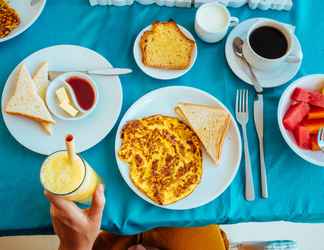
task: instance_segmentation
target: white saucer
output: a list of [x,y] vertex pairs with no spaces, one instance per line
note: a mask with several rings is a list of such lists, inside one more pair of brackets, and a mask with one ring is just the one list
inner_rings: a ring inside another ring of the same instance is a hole
[[[302,61],[302,49],[300,44],[296,36],[294,34],[294,42],[292,52],[296,54],[300,53],[301,57],[300,63],[293,63],[283,62],[281,67],[280,67],[275,71],[262,71],[254,68],[254,71],[259,80],[261,85],[266,88],[275,87],[279,86],[286,83],[290,80],[296,75],[300,68]],[[235,37],[239,36],[244,40],[248,30],[252,24],[260,20],[271,20],[264,18],[252,18],[254,19],[249,19],[241,23],[232,30],[227,39],[225,47],[225,55],[229,66],[237,77],[243,81],[253,85],[248,69],[244,62],[239,58],[235,55],[232,47],[232,43]]]
[[194,64],[197,57],[197,45],[193,36],[192,35],[188,30],[183,27],[179,25],[178,26],[183,33],[189,38],[195,42],[195,46],[193,52],[192,59],[191,57],[191,62],[188,68],[183,70],[170,70],[154,68],[145,66],[142,61],[142,55],[139,43],[142,36],[145,31],[150,30],[152,25],[149,25],[140,32],[137,37],[134,43],[133,52],[134,58],[139,68],[146,74],[154,78],[164,80],[174,79],[179,77],[183,75],[189,71]]
[[36,4],[32,6],[31,4],[31,0],[10,0],[9,5],[16,10],[20,18],[20,25],[15,29],[7,36],[3,38],[0,38],[0,43],[11,39],[19,35],[29,28],[39,17],[43,10],[45,6],[46,2],[46,0],[41,0]]
[[49,135],[43,130],[39,123],[33,121],[22,117],[7,114],[3,109],[14,91],[16,80],[16,71],[23,62],[31,73],[35,70],[40,63],[45,61],[49,61],[49,70],[64,71],[86,70],[106,68],[112,66],[104,57],[92,50],[83,47],[71,45],[59,45],[40,50],[32,54],[22,61],[11,73],[4,87],[2,95],[2,114],[4,122],[12,136],[22,145],[32,151],[42,154],[47,155],[65,148],[64,138],[69,133],[73,134],[76,139],[76,152],[82,152],[94,146],[102,140],[108,134],[115,124],[120,113],[122,104],[122,87],[118,76],[91,76],[96,83],[100,98],[94,111],[86,117],[81,120],[69,121],[54,118],[56,123],[53,127],[53,134]]

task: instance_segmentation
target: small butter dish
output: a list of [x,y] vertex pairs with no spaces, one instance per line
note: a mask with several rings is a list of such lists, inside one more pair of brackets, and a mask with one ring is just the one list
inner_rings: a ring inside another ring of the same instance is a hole
[[55,116],[63,120],[79,120],[84,118],[93,112],[97,104],[99,95],[98,94],[98,90],[95,81],[91,77],[86,74],[78,72],[70,72],[63,74],[56,78],[49,84],[46,95],[46,102],[49,109]]

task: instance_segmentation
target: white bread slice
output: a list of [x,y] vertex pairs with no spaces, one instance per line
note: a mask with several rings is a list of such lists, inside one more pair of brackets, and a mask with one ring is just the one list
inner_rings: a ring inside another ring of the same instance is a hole
[[[42,63],[41,63],[33,75],[33,79],[39,95],[43,100],[46,104],[46,91],[49,84],[48,75],[48,62],[44,62]],[[52,124],[45,122],[40,122],[40,124],[46,132],[50,135],[52,134]]]
[[35,71],[33,75],[33,79],[38,92],[38,93],[43,100],[45,100],[46,95],[46,91],[49,84],[48,75],[48,62],[42,62]]
[[5,108],[5,110],[8,114],[19,115],[32,119],[36,121],[41,122],[55,123],[44,102],[40,96],[38,95],[37,90],[31,77],[25,65],[22,65],[18,70],[18,74],[15,91],[14,95],[10,98]]
[[176,106],[175,111],[179,117],[183,119],[194,131],[197,135],[201,141],[212,160],[217,164],[219,163],[221,156],[222,149],[224,141],[230,125],[230,117],[228,113],[223,108],[210,106],[193,104],[187,103],[180,103]]

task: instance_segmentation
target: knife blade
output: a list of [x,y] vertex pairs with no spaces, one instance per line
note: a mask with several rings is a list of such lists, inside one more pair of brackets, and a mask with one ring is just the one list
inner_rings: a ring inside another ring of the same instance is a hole
[[263,107],[264,109],[263,100],[263,95],[260,93],[258,93],[255,101],[254,102],[254,120],[257,133],[259,142],[260,156],[260,167],[261,177],[262,197],[264,198],[268,198],[268,197],[267,176],[265,164],[264,153],[264,143],[263,138],[264,126],[264,122]]
[[[122,75],[131,73],[132,71],[131,69],[123,68],[105,68],[107,69],[90,70],[86,71],[74,70],[74,71],[83,73],[91,75],[96,75],[111,76]],[[74,72],[71,70],[69,71],[49,71],[48,77],[50,81],[54,80],[57,77],[62,74],[69,72]]]

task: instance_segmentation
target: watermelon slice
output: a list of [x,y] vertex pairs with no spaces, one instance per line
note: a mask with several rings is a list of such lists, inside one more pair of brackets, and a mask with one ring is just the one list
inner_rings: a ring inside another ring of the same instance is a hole
[[307,104],[310,100],[310,95],[309,91],[306,90],[298,87],[296,88],[295,88],[292,94],[291,99],[297,101],[302,102],[306,102]]
[[309,104],[303,102],[299,102],[299,103],[292,105],[291,104],[283,119],[283,124],[286,129],[293,131],[297,126],[308,114],[310,110],[310,108]]
[[315,106],[324,108],[324,96],[321,92],[312,90],[307,90],[300,88],[296,88],[293,92],[291,99],[297,101],[304,102],[312,105]]
[[302,121],[301,125],[306,128],[309,132],[309,133],[313,134],[317,134],[319,129],[323,127],[324,127],[324,119],[309,119]]
[[320,148],[317,141],[317,134],[315,135],[311,135],[311,150],[314,151],[319,151],[320,149]]
[[311,109],[307,117],[307,119],[319,119],[324,118],[324,108],[315,107],[311,107]]
[[304,127],[299,125],[299,127],[298,125],[294,131],[294,135],[298,146],[304,149],[311,149],[312,147],[311,140],[311,136],[307,128]]

